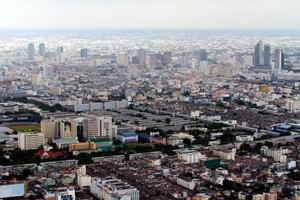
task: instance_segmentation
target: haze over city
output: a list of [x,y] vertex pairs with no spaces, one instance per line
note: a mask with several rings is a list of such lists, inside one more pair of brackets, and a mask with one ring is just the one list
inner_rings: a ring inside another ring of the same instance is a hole
[[188,29],[233,29],[264,30],[268,29],[285,30],[299,30],[300,22],[296,19],[300,17],[299,11],[300,6],[300,2],[296,0],[189,0],[108,0],[25,0],[2,0],[0,10],[0,29],[89,29],[112,28],[132,29],[137,28],[165,28]]

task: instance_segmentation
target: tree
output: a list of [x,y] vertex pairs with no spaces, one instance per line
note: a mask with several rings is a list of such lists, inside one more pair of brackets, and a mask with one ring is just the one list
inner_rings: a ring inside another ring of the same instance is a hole
[[272,148],[274,146],[272,142],[267,141],[263,144],[266,146],[270,148]]
[[170,118],[166,118],[165,121],[166,124],[170,124],[171,123],[171,119]]
[[183,140],[183,144],[187,146],[190,146],[191,144],[191,140],[188,138],[184,138]]
[[77,158],[78,160],[78,164],[80,165],[85,164],[89,164],[93,163],[93,161],[91,155],[87,153],[80,153]]
[[295,181],[300,181],[300,172],[292,172],[288,174],[287,173],[288,178],[289,178]]
[[245,143],[244,143],[240,146],[240,150],[250,152],[252,151],[252,149],[250,145],[251,144]]

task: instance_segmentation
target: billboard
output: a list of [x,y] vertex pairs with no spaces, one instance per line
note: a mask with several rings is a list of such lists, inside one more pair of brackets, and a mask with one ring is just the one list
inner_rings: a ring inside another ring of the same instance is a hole
[[17,197],[24,196],[25,192],[25,187],[24,183],[18,183],[16,184],[10,184],[4,185],[0,185],[0,198],[2,198]]

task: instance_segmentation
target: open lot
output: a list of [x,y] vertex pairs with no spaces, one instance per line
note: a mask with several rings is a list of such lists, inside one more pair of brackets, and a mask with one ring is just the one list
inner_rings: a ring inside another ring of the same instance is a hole
[[14,131],[21,132],[33,132],[40,131],[40,124],[30,123],[14,123],[16,124],[7,125],[7,127],[13,129]]

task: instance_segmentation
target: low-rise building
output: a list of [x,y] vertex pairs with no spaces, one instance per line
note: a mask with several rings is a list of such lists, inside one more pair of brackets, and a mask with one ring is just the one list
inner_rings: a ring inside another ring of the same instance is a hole
[[235,149],[229,150],[214,149],[213,152],[213,154],[220,157],[221,159],[226,160],[235,160],[235,156],[236,152]]
[[138,136],[135,132],[131,131],[128,131],[120,133],[117,135],[117,137],[122,143],[137,142],[138,140]]
[[190,190],[194,190],[196,185],[195,179],[193,179],[190,177],[182,176],[178,176],[176,179],[177,184]]
[[110,177],[106,178],[102,178],[104,179],[96,178],[92,178],[91,186],[90,190],[92,194],[96,196],[97,198],[105,200],[118,200],[122,199],[139,200],[139,191],[134,187],[120,180],[113,177]]
[[176,151],[177,155],[177,159],[184,161],[187,163],[197,163],[202,159],[206,159],[206,156],[201,154],[201,153],[195,150],[183,149],[181,150]]

